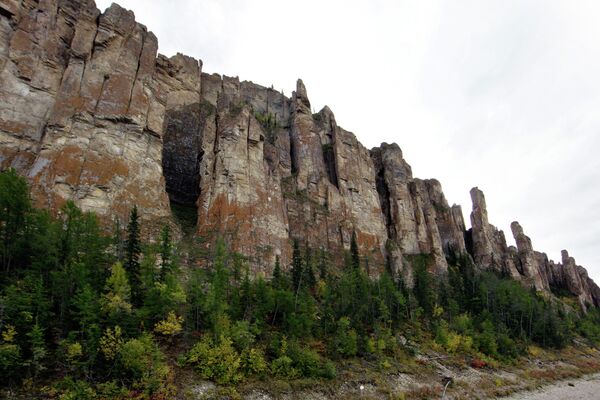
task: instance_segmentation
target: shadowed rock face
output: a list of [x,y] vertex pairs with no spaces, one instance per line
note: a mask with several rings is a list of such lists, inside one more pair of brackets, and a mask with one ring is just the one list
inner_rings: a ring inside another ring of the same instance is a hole
[[69,198],[85,210],[96,211],[103,219],[125,218],[135,203],[148,224],[173,222],[169,202],[197,207],[197,233],[213,240],[218,234],[226,236],[235,250],[248,254],[255,274],[269,275],[277,255],[285,265],[290,259],[291,239],[297,238],[315,249],[327,249],[340,263],[355,231],[363,262],[373,276],[387,268],[410,285],[413,275],[408,261],[411,255],[429,254],[431,272],[442,276],[448,269],[446,258],[460,253],[472,258],[480,268],[495,269],[539,290],[564,289],[577,296],[582,306],[599,305],[600,290],[566,252],[558,265],[536,251],[518,223],[511,226],[518,247],[507,247],[504,234],[489,223],[483,192],[472,189],[471,231],[466,232],[461,207],[448,205],[438,180],[414,178],[398,144],[385,144],[368,151],[353,134],[338,126],[332,111],[327,107],[313,115],[306,87],[301,80],[290,98],[272,89],[231,77],[203,73],[201,61],[179,54],[170,58],[157,54],[157,38],[135,19],[133,13],[114,4],[102,14],[91,0],[50,0],[43,2],[5,0],[0,2],[0,169],[12,167],[29,178],[37,205],[56,210]]

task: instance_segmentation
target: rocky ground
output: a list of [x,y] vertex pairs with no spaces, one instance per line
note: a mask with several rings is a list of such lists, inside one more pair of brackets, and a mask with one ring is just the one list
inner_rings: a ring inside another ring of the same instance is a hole
[[600,391],[600,351],[585,347],[570,347],[557,352],[548,352],[535,348],[528,357],[513,365],[488,365],[482,368],[473,368],[464,357],[448,357],[430,354],[407,360],[400,371],[387,371],[370,364],[366,360],[356,361],[340,367],[338,377],[335,381],[315,381],[305,380],[286,382],[274,380],[250,382],[236,388],[218,388],[213,383],[197,381],[193,373],[184,378],[187,382],[181,392],[181,398],[188,400],[224,398],[240,398],[250,400],[272,400],[276,399],[297,400],[380,399],[384,400],[439,399],[444,395],[444,385],[448,377],[453,379],[446,390],[444,399],[488,399],[497,398],[534,400],[539,399],[595,399]]
[[582,400],[595,399],[600,397],[600,374],[596,374],[572,381],[570,380],[553,384],[536,391],[520,393],[510,397],[506,400],[560,400],[564,399],[575,400]]

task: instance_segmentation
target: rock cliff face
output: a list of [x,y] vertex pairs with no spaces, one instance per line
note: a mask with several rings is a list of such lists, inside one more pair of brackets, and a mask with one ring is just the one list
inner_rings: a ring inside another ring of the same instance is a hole
[[325,249],[340,261],[355,232],[364,265],[373,276],[386,269],[411,284],[410,256],[428,254],[430,272],[443,277],[448,268],[447,258],[456,255],[470,256],[481,269],[495,269],[542,291],[565,290],[577,297],[582,306],[600,305],[600,290],[565,251],[560,264],[535,251],[518,223],[511,226],[518,248],[507,246],[504,234],[489,223],[483,192],[472,189],[471,229],[467,232],[460,206],[448,206],[439,181],[415,179],[397,144],[384,144],[369,151],[357,141],[355,135],[338,126],[333,113],[328,107],[313,115],[305,85],[299,80],[291,99],[269,88],[225,76],[203,73],[201,61],[179,54],[170,58],[157,54],[157,39],[127,11],[114,4],[101,14],[92,0],[0,0],[0,169],[13,168],[30,179],[37,204],[56,210],[69,198],[85,210],[93,210],[105,219],[124,218],[135,203],[146,220],[155,224],[173,222],[172,207],[186,207],[197,215],[197,233],[211,240],[219,234],[225,236],[236,250],[249,256],[254,273],[269,275],[277,255],[288,264],[293,238],[315,249]]

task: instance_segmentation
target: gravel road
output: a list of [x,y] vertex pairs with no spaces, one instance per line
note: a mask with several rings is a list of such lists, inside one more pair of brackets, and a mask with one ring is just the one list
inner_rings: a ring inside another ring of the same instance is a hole
[[547,386],[538,390],[530,392],[524,392],[502,399],[509,400],[587,400],[600,399],[600,374],[596,374],[576,380],[569,380]]

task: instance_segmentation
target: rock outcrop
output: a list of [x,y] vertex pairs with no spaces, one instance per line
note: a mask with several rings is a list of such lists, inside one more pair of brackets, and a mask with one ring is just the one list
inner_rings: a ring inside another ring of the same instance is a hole
[[0,2],[0,83],[0,163],[2,168],[13,167],[31,179],[34,197],[38,204],[55,209],[71,198],[83,209],[92,210],[103,216],[126,216],[132,204],[136,203],[155,219],[169,219],[169,204],[160,163],[162,148],[164,104],[158,85],[155,80],[157,43],[155,36],[135,21],[133,13],[114,5],[101,15],[92,0],[28,2]]
[[503,233],[489,223],[484,196],[476,187],[472,191],[471,229],[467,232],[460,205],[449,206],[438,180],[414,178],[398,144],[385,144],[368,151],[353,134],[340,127],[328,106],[313,115],[306,87],[300,79],[291,97],[254,83],[202,71],[202,61],[179,54],[170,58],[157,54],[157,39],[126,10],[114,4],[102,14],[92,0],[0,1],[0,169],[13,168],[30,179],[36,204],[57,210],[67,199],[105,219],[125,218],[135,203],[146,220],[155,224],[174,223],[172,207],[183,207],[194,212],[197,234],[206,238],[208,246],[218,234],[226,237],[234,249],[248,256],[255,275],[269,275],[276,256],[286,265],[290,259],[292,238],[314,249],[326,249],[340,264],[355,232],[363,263],[372,276],[386,269],[410,285],[412,281],[411,257],[427,253],[431,272],[443,278],[450,259],[458,255],[471,257],[480,268],[497,270],[541,291],[564,290],[576,297],[583,307],[600,303],[600,290],[565,251],[561,263],[550,262],[545,254],[534,251],[531,241],[516,221],[511,228],[518,247],[508,247]]

